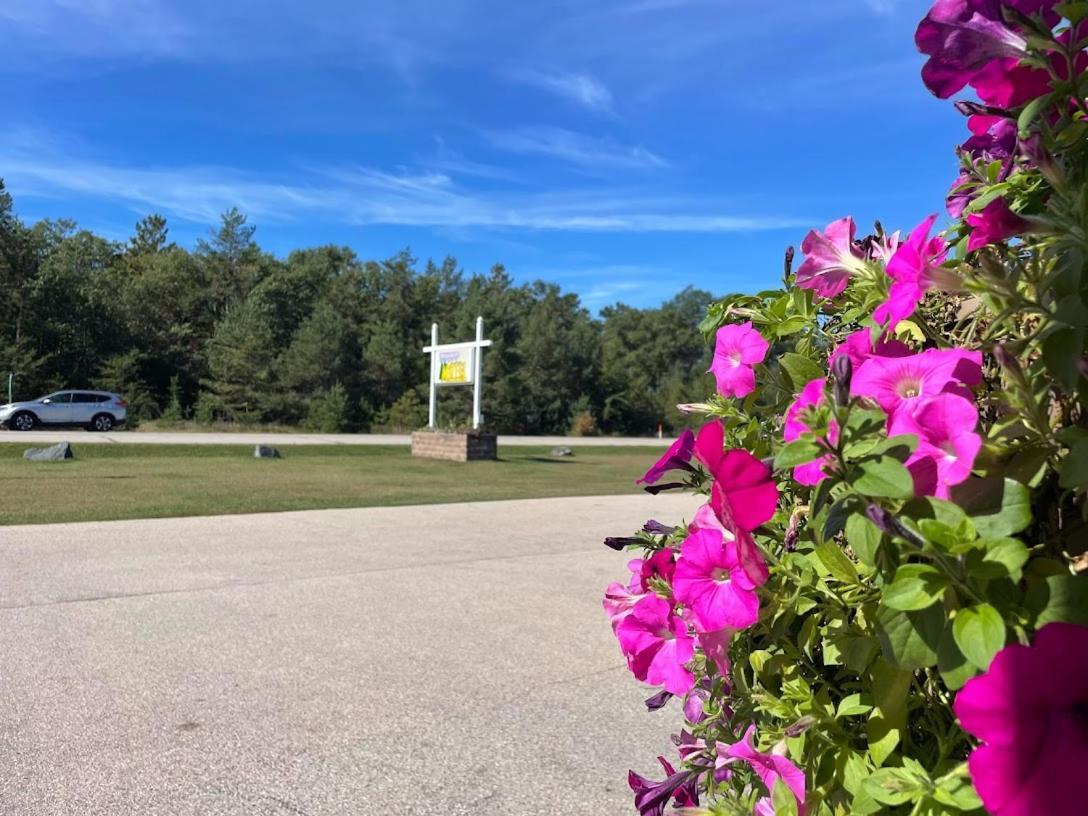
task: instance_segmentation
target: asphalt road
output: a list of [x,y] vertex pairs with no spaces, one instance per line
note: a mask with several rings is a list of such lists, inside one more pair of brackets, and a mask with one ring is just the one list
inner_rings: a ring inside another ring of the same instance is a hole
[[630,532],[649,517],[677,520],[694,508],[691,497],[662,495],[564,499],[0,528],[0,813],[21,816],[225,815],[356,816],[363,814],[610,816],[632,812],[625,771],[654,772],[656,754],[673,752],[666,736],[678,725],[678,707],[648,715],[641,703],[648,693],[627,674],[599,603],[602,587],[623,575],[626,557],[600,545],[603,535]]
[[[81,444],[98,443],[161,444],[240,444],[245,445],[266,444],[278,446],[297,445],[410,445],[410,436],[398,434],[322,434],[300,433],[158,432],[124,431],[102,434],[78,429],[19,432],[0,430],[0,442],[48,444],[64,441]],[[519,436],[503,435],[498,438],[499,446],[666,446],[673,441],[672,437],[660,440],[655,438],[604,437]]]

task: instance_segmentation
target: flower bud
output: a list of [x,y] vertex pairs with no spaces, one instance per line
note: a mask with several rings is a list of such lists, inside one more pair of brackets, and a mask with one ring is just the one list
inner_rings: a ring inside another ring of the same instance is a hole
[[792,272],[792,267],[795,253],[794,246],[788,246],[785,252],[784,261],[784,277],[788,279]]
[[645,700],[645,704],[649,712],[657,711],[664,707],[674,695],[664,690],[656,694]]
[[852,362],[849,356],[845,354],[839,354],[832,363],[832,373],[834,378],[833,397],[836,406],[844,407],[850,403],[850,391],[852,376]]
[[628,546],[637,545],[644,545],[646,542],[636,537],[606,537],[603,542],[605,546],[617,551],[621,551]]
[[926,543],[920,536],[905,526],[899,519],[886,509],[875,503],[869,505],[866,509],[866,517],[883,532],[889,535],[900,538],[919,547],[923,547]]
[[1020,153],[1033,164],[1052,185],[1059,186],[1065,181],[1065,176],[1063,171],[1043,144],[1041,135],[1033,132],[1029,137],[1019,139]]
[[650,519],[643,526],[643,531],[647,533],[658,535],[670,535],[676,532],[677,527],[670,525],[666,525],[656,520]]

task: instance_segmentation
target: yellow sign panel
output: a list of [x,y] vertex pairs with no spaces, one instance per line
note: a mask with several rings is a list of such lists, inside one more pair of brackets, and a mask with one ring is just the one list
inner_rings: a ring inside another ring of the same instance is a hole
[[473,349],[471,347],[438,352],[438,366],[436,383],[442,385],[449,385],[472,384],[474,375],[473,362]]

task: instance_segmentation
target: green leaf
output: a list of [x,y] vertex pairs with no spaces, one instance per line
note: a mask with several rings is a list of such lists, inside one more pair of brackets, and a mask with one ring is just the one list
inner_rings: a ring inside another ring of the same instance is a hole
[[1017,533],[1026,528],[1031,521],[1030,493],[1027,487],[1012,479],[996,477],[981,478],[973,477],[952,489],[952,499],[968,513],[979,536],[985,538],[999,538]]
[[944,573],[929,564],[907,564],[899,567],[891,584],[884,589],[883,602],[889,608],[906,612],[925,609],[939,601],[948,585],[948,580]]
[[798,805],[796,797],[783,780],[779,777],[776,781],[773,789],[771,792],[773,808],[776,816],[798,816]]
[[815,547],[815,553],[820,562],[829,573],[836,579],[841,582],[855,585],[859,583],[859,578],[853,563],[833,541],[825,541]]
[[859,493],[872,497],[884,497],[902,499],[910,498],[914,492],[913,480],[910,473],[902,463],[893,458],[885,456],[859,463],[860,475],[853,480],[852,485]]
[[854,553],[862,563],[868,566],[876,566],[877,551],[882,539],[882,532],[866,517],[858,512],[849,516],[846,521],[845,530],[847,541]]
[[1034,99],[1025,106],[1018,118],[1017,125],[1019,131],[1026,134],[1032,123],[1040,114],[1044,109],[1052,103],[1053,99],[1052,93]]
[[950,690],[957,690],[963,686],[966,681],[977,674],[978,670],[962,653],[956,643],[951,627],[947,627],[938,649],[938,669]]
[[1036,613],[1035,624],[1037,628],[1056,621],[1070,622],[1088,626],[1088,576],[1072,576],[1068,572],[1044,577],[1032,576],[1029,580],[1026,604],[1028,608]]
[[865,701],[860,693],[855,693],[846,696],[840,702],[836,711],[836,718],[840,718],[868,713],[873,709],[873,705],[869,702]]
[[1013,582],[1018,582],[1022,576],[1022,569],[1029,557],[1029,552],[1026,546],[1020,541],[1014,538],[1005,537],[997,539],[983,539],[976,542],[976,546],[984,548],[983,565],[993,567],[993,572],[987,575],[991,570],[985,570],[983,575],[978,577],[1002,577],[1007,575]]
[[873,798],[884,805],[895,806],[919,800],[925,791],[911,773],[902,768],[883,768],[873,773],[865,782],[863,787]]
[[774,470],[792,468],[815,460],[821,457],[826,451],[812,439],[799,438],[785,445],[776,455],[774,461]]
[[982,802],[972,785],[966,763],[963,763],[954,770],[937,780],[933,793],[934,799],[940,804],[963,811],[974,811],[982,808]]
[[979,605],[959,610],[953,622],[952,630],[956,644],[964,656],[979,669],[984,670],[988,667],[994,656],[1006,643],[1006,626],[1000,614],[991,604],[984,603]]
[[1052,333],[1042,343],[1042,358],[1047,368],[1055,378],[1069,389],[1074,389],[1080,376],[1077,364],[1083,352],[1085,337],[1085,328],[1064,328]]
[[799,391],[812,380],[826,378],[827,370],[812,360],[799,354],[788,352],[779,357],[779,363],[788,375],[794,386],[795,390]]
[[1082,488],[1088,486],[1088,440],[1081,440],[1074,444],[1061,463],[1060,470],[1060,487],[1072,489]]
[[899,743],[902,730],[906,727],[908,694],[912,678],[912,672],[899,670],[885,661],[879,659],[873,666],[871,672],[874,709],[868,723],[869,750],[870,756],[877,767],[883,765]]
[[886,660],[901,669],[911,671],[935,665],[937,661],[937,652],[946,623],[945,614],[940,606],[935,605],[919,612],[905,612],[891,609],[883,605],[877,609],[876,628],[883,654]]

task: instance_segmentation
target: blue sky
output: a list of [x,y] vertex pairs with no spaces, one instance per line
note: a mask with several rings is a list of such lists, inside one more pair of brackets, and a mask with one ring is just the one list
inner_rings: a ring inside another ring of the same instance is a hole
[[420,258],[454,255],[470,273],[503,261],[518,281],[544,277],[579,293],[594,311],[609,302],[654,305],[689,284],[721,293],[775,285],[785,245],[799,243],[806,230],[846,214],[906,229],[939,208],[956,167],[951,148],[963,138],[960,117],[921,86],[912,30],[930,3],[911,0],[784,0],[754,4],[725,0],[291,0],[0,0],[0,168],[23,218],[69,217],[112,238],[125,239],[139,217],[155,210],[169,217],[172,238],[189,246],[232,204],[248,212],[262,246],[279,254],[304,245],[347,244],[366,258],[386,257],[408,246]]

